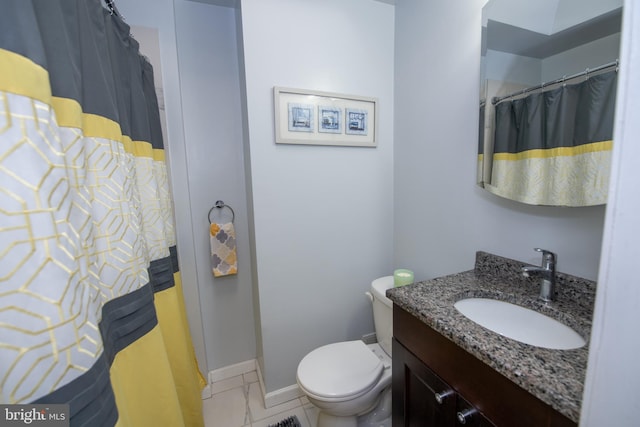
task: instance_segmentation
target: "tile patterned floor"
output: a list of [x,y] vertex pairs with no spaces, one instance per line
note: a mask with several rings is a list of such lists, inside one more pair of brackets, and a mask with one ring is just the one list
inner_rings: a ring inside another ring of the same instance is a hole
[[244,374],[216,382],[211,385],[213,397],[203,400],[203,408],[205,427],[267,427],[295,414],[303,427],[315,427],[319,410],[311,404],[305,396],[267,409],[264,404],[256,371]]

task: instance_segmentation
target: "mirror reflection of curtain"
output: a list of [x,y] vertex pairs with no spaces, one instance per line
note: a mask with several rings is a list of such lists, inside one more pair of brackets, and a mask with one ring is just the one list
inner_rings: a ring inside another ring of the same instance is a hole
[[103,8],[100,0],[8,0],[0,15],[0,258],[0,398],[2,404],[69,403],[71,425],[146,425],[203,426],[200,390],[204,384],[197,367],[186,318],[178,266],[172,210],[152,67],[138,52],[138,43],[130,37],[129,26]]
[[484,101],[480,105],[479,113],[478,150],[477,169],[477,173],[476,182],[483,187],[484,183],[484,155],[485,137],[484,139],[485,131],[484,127],[485,125],[485,117],[486,105]]
[[562,206],[586,206],[606,204],[608,190],[617,76],[616,70],[584,78],[579,84],[566,84],[552,90],[532,94],[520,99],[499,102],[495,107],[495,127],[493,155],[491,161],[491,182],[483,185],[492,193],[528,204]]

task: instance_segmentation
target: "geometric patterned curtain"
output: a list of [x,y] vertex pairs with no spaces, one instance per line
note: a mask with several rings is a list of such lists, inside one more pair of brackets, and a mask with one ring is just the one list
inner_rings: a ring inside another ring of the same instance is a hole
[[592,206],[606,203],[609,184],[614,116],[617,82],[617,71],[610,71],[599,75],[589,76],[580,83],[562,85],[554,89],[513,100],[500,102],[495,107],[495,120],[493,149],[489,156],[490,182],[484,182],[485,189],[503,197],[534,205],[575,206]]
[[178,268],[173,217],[152,67],[141,55],[126,23],[103,7],[100,0],[4,0],[0,14],[0,403],[69,403],[72,425],[203,425],[200,392],[203,381],[196,364],[186,318]]

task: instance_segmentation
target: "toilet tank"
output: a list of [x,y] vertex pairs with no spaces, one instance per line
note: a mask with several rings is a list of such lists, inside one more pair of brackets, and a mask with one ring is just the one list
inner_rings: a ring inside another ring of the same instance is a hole
[[394,280],[393,276],[386,276],[375,280],[371,284],[372,303],[375,329],[378,342],[384,351],[390,356],[392,356],[391,343],[393,323],[392,312],[392,301],[385,296],[386,290],[394,287]]

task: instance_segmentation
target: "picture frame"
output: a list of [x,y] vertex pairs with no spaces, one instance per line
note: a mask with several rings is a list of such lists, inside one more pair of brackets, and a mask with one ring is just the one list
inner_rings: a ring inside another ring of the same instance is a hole
[[288,103],[287,107],[288,111],[287,117],[288,119],[288,132],[312,132],[314,128],[314,105],[308,104]]
[[352,135],[366,135],[368,132],[368,124],[369,120],[367,111],[361,109],[347,108],[345,116],[346,118],[345,133]]
[[325,133],[341,133],[343,125],[342,122],[342,117],[343,117],[341,109],[332,106],[328,106],[320,105],[318,108],[318,132]]
[[378,112],[378,98],[318,91],[288,88],[275,86],[274,94],[275,143],[282,144],[317,145],[363,147],[376,147],[378,138],[377,120]]

